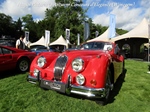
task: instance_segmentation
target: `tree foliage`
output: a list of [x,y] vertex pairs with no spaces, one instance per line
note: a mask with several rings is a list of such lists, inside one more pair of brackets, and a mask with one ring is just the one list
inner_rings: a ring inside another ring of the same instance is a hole
[[83,21],[86,16],[85,15],[83,10],[80,6],[76,5],[77,3],[73,1],[70,1],[70,2],[66,0],[66,1],[61,2],[58,0],[55,2],[65,4],[63,5],[58,5],[56,6],[52,9],[47,9],[46,11],[46,15],[45,20],[51,21],[56,24],[52,25],[54,26],[52,30],[53,32],[52,31],[51,35],[55,36],[51,39],[56,40],[61,34],[65,39],[65,29],[70,29],[71,32],[70,37],[70,42],[72,43],[76,43],[77,41],[77,34],[80,33],[80,35],[83,35]]
[[36,40],[37,38],[38,40],[37,35],[36,33],[38,28],[37,29],[37,24],[33,19],[32,15],[30,14],[28,14],[22,17],[23,27],[23,31],[26,32],[24,31],[29,31],[30,39],[31,42]]
[[127,33],[128,31],[121,29],[116,29],[116,32],[120,35]]
[[4,35],[9,35],[16,36],[13,34],[15,29],[12,17],[8,15],[3,14],[5,13],[0,13],[0,37]]

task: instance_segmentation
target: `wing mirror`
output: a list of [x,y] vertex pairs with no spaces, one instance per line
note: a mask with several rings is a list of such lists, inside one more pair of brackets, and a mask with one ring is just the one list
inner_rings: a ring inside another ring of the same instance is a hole
[[103,51],[104,50],[111,51],[112,49],[112,45],[104,45]]
[[112,47],[107,47],[107,50],[110,51],[112,50]]

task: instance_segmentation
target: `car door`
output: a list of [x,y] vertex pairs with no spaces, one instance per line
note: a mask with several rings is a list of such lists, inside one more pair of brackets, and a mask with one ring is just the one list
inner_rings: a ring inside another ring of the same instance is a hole
[[3,71],[4,68],[3,67],[4,57],[3,59],[4,56],[2,52],[1,47],[0,48],[0,71]]
[[8,49],[4,48],[1,47],[0,50],[0,71],[4,71],[9,69],[13,69],[14,67],[14,62],[12,54],[12,51]]
[[120,53],[120,49],[118,45],[115,45],[114,48],[114,52],[112,56],[113,58],[114,69],[115,75],[114,73],[115,77],[115,81],[117,79],[122,72],[123,68],[123,63],[124,59],[122,55]]

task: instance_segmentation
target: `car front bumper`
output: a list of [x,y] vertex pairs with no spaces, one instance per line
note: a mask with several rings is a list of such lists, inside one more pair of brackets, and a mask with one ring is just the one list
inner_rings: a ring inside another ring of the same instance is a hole
[[38,82],[38,78],[30,76],[29,74],[27,77],[27,82],[28,80],[31,84],[32,83],[36,84]]
[[69,77],[68,79],[68,83],[63,83],[59,81],[53,81],[41,79],[33,77],[29,75],[28,75],[27,79],[30,83],[39,84],[40,87],[42,88],[54,90],[62,93],[71,94],[71,93],[74,94],[81,95],[91,98],[101,98],[105,97],[105,88],[88,88],[83,86],[79,86],[73,85],[70,83],[69,82]]

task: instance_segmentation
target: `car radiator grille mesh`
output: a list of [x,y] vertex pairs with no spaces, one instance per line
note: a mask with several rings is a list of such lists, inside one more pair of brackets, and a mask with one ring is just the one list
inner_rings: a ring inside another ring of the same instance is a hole
[[63,73],[67,62],[67,56],[64,55],[59,57],[58,58],[56,61],[54,71],[54,79],[57,80],[61,80],[62,76]]

